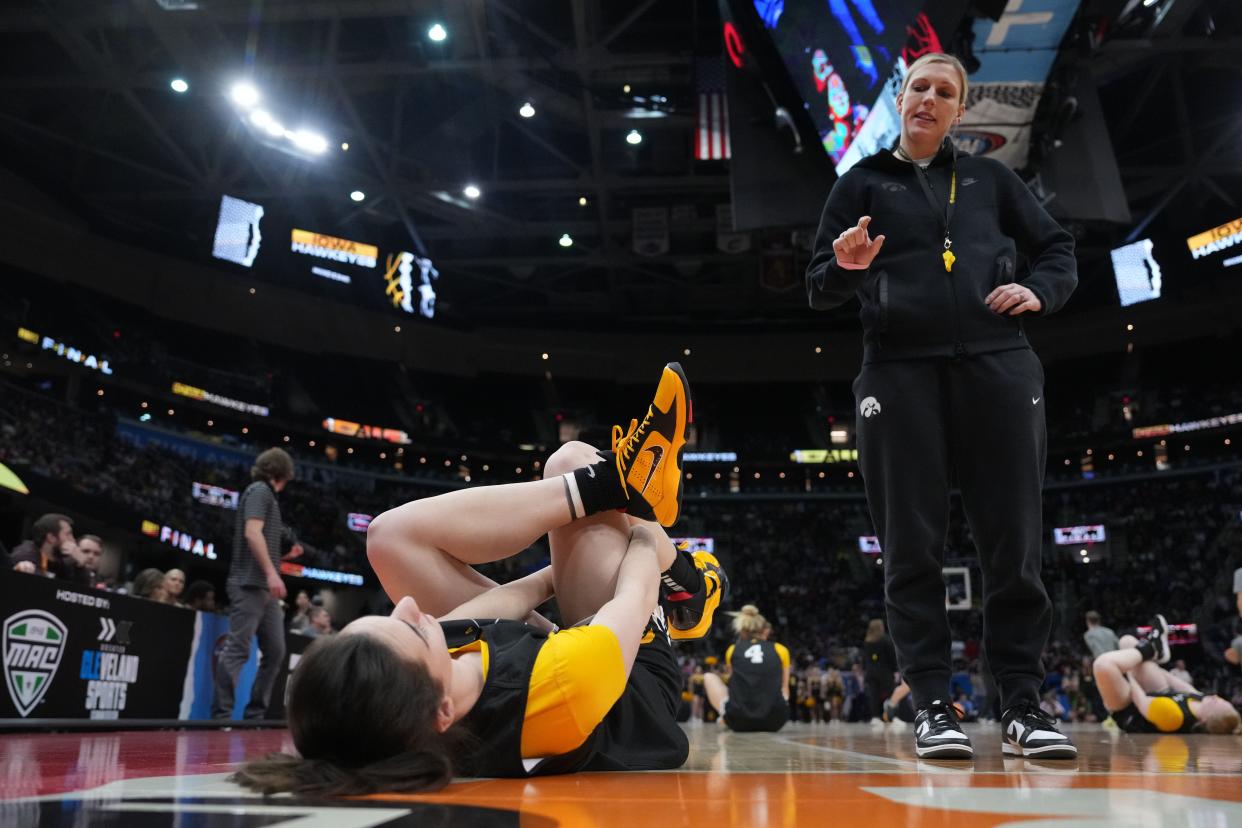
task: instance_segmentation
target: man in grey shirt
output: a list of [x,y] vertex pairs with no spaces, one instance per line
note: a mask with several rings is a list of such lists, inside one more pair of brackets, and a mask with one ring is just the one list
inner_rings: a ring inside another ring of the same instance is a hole
[[219,719],[232,717],[238,675],[248,659],[252,640],[257,636],[261,661],[244,714],[245,719],[259,719],[266,715],[271,690],[284,661],[285,651],[282,599],[286,597],[286,589],[279,572],[283,526],[277,495],[295,475],[292,457],[281,448],[273,448],[259,454],[251,471],[254,482],[244,490],[239,501],[229,574],[226,583],[229,605],[230,628],[218,665],[212,716]]
[[1100,615],[1094,609],[1086,613],[1085,618],[1087,626],[1083,638],[1090,650],[1093,658],[1098,658],[1101,654],[1119,649],[1119,639],[1115,632],[1110,628],[1101,625]]

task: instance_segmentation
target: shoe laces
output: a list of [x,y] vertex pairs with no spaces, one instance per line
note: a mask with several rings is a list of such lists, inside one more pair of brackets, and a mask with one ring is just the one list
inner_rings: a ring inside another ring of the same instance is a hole
[[[636,419],[632,419],[628,430],[624,430],[618,425],[614,425],[612,433],[612,449],[615,455],[615,461],[618,472],[623,482],[625,478],[625,466],[639,446],[650,422],[652,417],[652,411],[650,407],[641,423]],[[629,500],[628,486],[626,487],[626,496]]]
[[1033,729],[1056,729],[1056,720],[1039,706],[1028,701],[1015,705],[1015,717],[1021,720],[1028,727],[1034,725]]
[[943,702],[934,702],[926,708],[927,719],[934,729],[941,729],[946,728],[957,729],[957,720],[956,711],[949,705]]

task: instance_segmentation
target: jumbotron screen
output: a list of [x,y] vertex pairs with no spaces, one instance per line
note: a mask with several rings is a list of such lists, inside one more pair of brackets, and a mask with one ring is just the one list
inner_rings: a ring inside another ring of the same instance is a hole
[[942,51],[939,38],[922,12],[923,3],[915,0],[860,0],[833,2],[822,0],[754,0],[755,8],[771,36],[837,173],[842,174],[861,158],[892,145],[901,129],[894,101],[909,62],[923,53]]
[[361,227],[343,227],[308,216],[275,213],[266,206],[224,194],[221,203],[211,250],[212,257],[250,270],[288,287],[325,294],[332,298],[372,307],[388,307],[403,313],[433,318],[436,310],[436,284],[440,273],[431,260],[397,244],[386,244]]

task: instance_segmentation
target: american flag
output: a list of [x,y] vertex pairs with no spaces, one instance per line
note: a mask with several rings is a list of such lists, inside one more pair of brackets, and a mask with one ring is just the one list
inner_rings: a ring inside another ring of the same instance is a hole
[[696,79],[698,90],[698,105],[695,156],[696,160],[721,160],[732,157],[729,137],[727,95],[725,89],[725,68],[723,58],[709,58],[696,61]]

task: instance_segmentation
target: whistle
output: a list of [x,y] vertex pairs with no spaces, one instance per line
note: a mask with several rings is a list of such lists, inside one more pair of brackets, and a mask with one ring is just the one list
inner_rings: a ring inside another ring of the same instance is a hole
[[942,256],[946,272],[951,272],[954,261],[957,259],[951,250],[945,250]]

